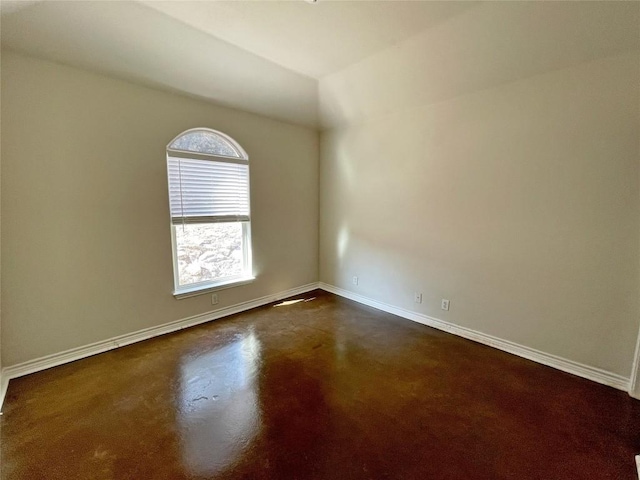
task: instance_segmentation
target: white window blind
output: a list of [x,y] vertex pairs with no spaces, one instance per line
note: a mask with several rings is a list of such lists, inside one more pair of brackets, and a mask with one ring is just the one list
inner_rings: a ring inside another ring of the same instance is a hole
[[[181,152],[168,152],[168,165],[170,210],[173,224],[230,222],[248,222],[250,218],[249,187],[249,174],[248,161],[244,159],[210,158],[205,159],[204,155],[185,154]],[[182,158],[198,156],[203,158]]]

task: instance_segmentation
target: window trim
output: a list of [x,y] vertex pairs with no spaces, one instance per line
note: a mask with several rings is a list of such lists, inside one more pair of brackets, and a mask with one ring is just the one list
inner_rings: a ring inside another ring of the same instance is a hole
[[244,285],[252,283],[256,277],[252,276],[248,276],[246,277],[241,277],[230,280],[224,282],[220,282],[216,285],[200,286],[197,288],[193,287],[191,288],[173,292],[173,296],[178,300],[210,293],[230,288]]
[[[219,131],[207,128],[192,128],[181,133],[169,142],[166,148],[166,159],[168,163],[169,157],[199,160],[209,160],[219,162],[249,165],[249,158],[246,152],[237,142],[227,135]],[[204,281],[181,287],[179,281],[179,272],[177,254],[176,228],[180,226],[174,222],[170,211],[170,221],[172,252],[172,263],[174,282],[173,296],[177,299],[181,299],[201,295],[220,290],[248,284],[255,280],[253,273],[251,231],[251,216],[249,210],[249,219],[245,221],[240,221],[242,226],[243,256],[243,263],[246,271],[241,274],[229,277],[216,281]],[[219,155],[175,149],[169,146],[183,136],[195,131],[204,131],[221,137],[232,145],[235,150],[239,153],[239,157]],[[250,207],[250,171],[248,171],[248,189],[247,193]],[[194,222],[198,223],[210,223],[208,222]],[[167,184],[170,189],[169,180]]]

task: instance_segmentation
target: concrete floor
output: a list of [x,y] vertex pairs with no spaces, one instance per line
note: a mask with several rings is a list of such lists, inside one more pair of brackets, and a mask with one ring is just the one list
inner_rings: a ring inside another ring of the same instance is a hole
[[640,452],[640,403],[622,392],[321,292],[313,292],[314,300],[278,307],[268,306],[17,379],[10,383],[0,427],[2,479],[391,479],[490,480],[636,479],[634,455]]

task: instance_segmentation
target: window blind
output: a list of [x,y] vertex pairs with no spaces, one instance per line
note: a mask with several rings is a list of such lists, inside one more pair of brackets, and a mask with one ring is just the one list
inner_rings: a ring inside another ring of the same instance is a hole
[[245,222],[250,220],[249,184],[249,169],[247,160],[224,160],[184,158],[168,155],[168,162],[169,192],[172,224],[231,222]]

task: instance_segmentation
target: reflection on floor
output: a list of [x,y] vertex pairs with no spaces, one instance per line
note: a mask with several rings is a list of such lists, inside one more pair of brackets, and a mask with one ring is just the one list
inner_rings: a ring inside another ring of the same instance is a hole
[[11,381],[0,426],[2,479],[394,479],[636,479],[634,455],[640,452],[640,404],[622,392],[318,291],[303,297],[312,301],[286,302],[278,308],[268,306]]
[[[246,448],[258,433],[260,425],[260,411],[258,403],[258,393],[255,380],[260,361],[260,348],[252,327],[246,334],[237,334],[231,342],[194,358],[189,359],[181,365],[179,394],[180,398],[177,416],[182,442],[182,458],[189,472],[197,476],[208,478],[222,472],[240,458]],[[218,433],[225,432],[224,436]]]

